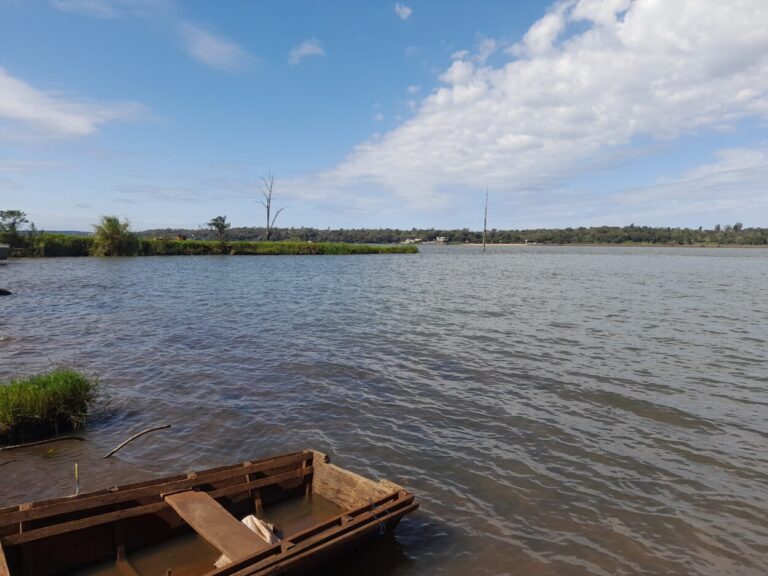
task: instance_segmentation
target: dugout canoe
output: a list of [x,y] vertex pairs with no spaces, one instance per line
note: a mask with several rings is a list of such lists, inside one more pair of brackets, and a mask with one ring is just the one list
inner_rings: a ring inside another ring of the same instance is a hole
[[[412,493],[387,480],[374,481],[331,464],[328,456],[312,449],[224,467],[106,489],[79,495],[0,508],[0,576],[47,576],[53,574],[76,574],[137,576],[189,576],[265,576],[275,574],[300,574],[330,563],[341,555],[394,529],[403,516],[419,507]],[[277,543],[269,544],[239,521],[249,515],[274,523]],[[226,556],[230,563],[215,569],[214,561]]]

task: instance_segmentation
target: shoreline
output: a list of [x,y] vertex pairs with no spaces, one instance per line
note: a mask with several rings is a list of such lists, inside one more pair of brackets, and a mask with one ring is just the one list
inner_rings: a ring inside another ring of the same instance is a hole
[[[758,249],[768,249],[768,244],[678,244],[634,243],[566,243],[562,244],[544,243],[487,243],[486,247],[604,247],[627,248],[735,248]],[[421,245],[465,246],[482,248],[482,243],[448,243],[444,244],[428,243],[423,243]]]

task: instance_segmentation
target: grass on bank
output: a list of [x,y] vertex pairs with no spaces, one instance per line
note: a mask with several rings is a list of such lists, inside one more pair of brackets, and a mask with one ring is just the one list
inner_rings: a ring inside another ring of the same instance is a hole
[[378,245],[329,242],[325,243],[317,243],[298,241],[242,241],[222,242],[214,240],[183,240],[135,237],[132,242],[114,243],[121,248],[115,251],[105,250],[103,245],[95,237],[45,233],[39,233],[30,241],[29,245],[19,251],[19,255],[28,256],[50,257],[104,255],[108,254],[115,255],[157,256],[164,255],[216,255],[220,254],[239,255],[333,255],[418,253],[418,248],[413,245]]
[[97,381],[73,370],[65,369],[56,369],[49,372],[0,384],[0,444],[8,444],[31,441],[62,432],[79,429],[84,426],[87,414],[97,395],[99,386]]

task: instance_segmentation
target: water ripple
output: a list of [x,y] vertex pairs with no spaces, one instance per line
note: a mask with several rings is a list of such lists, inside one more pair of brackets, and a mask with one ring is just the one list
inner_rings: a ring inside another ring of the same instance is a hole
[[[577,248],[491,248],[484,257],[475,248],[427,247],[417,256],[14,260],[0,270],[0,283],[15,294],[0,301],[0,377],[7,378],[65,363],[101,377],[108,400],[91,422],[85,441],[0,456],[0,505],[72,493],[74,461],[80,462],[83,489],[214,466],[310,446],[325,451],[350,470],[403,483],[416,492],[424,506],[368,555],[352,558],[336,571],[340,574],[492,574],[583,575],[648,574],[755,575],[768,573],[768,353],[768,302],[764,297],[768,268],[767,251]],[[136,442],[110,461],[96,459],[135,430],[156,422],[171,422],[174,428]]]

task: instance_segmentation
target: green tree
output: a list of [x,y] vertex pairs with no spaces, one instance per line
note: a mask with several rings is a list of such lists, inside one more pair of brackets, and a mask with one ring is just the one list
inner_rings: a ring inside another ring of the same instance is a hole
[[98,256],[109,256],[136,255],[139,247],[139,242],[137,237],[130,229],[130,225],[127,219],[122,221],[116,216],[105,216],[101,217],[100,224],[94,226],[94,238],[92,254]]
[[223,245],[227,236],[230,225],[226,220],[226,216],[217,216],[207,223],[208,227],[216,231],[219,237],[219,240]]
[[19,232],[19,228],[24,224],[29,223],[25,213],[19,210],[2,210],[0,213],[0,242],[6,243],[13,247],[18,247],[21,243],[21,238]]

